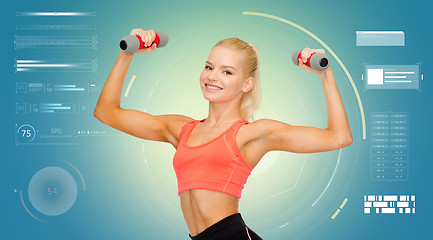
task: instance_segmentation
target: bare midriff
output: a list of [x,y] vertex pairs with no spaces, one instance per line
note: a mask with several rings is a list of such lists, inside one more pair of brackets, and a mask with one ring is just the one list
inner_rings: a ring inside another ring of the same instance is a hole
[[202,189],[193,189],[191,190],[187,190],[180,193],[180,199],[182,211],[191,236],[196,236],[207,228],[228,216],[233,214],[238,213],[239,199],[231,195],[215,191]]

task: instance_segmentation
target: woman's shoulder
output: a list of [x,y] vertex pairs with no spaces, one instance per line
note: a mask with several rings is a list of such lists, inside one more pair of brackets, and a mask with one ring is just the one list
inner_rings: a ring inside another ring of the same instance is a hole
[[253,129],[258,130],[262,129],[272,123],[274,120],[270,119],[263,118],[261,119],[254,120],[252,121],[248,121],[246,125]]
[[184,126],[189,123],[194,123],[192,122],[199,121],[185,115],[173,114],[168,114],[166,115],[160,115],[158,116],[164,123],[166,129],[167,129],[169,136],[168,135],[169,142],[173,144],[176,148],[178,143],[180,134]]
[[265,118],[261,118],[263,119],[258,119],[254,121],[250,122],[249,123],[248,125],[252,126],[255,128],[267,129],[275,127],[282,124],[288,124],[277,120]]
[[249,140],[256,140],[261,138],[267,134],[273,120],[271,119],[259,119],[255,120],[246,122],[242,128],[243,132],[243,134],[247,135]]
[[169,130],[180,130],[185,124],[194,122],[199,120],[196,120],[190,117],[184,115],[176,114],[169,114],[167,115],[161,115],[160,117],[164,116],[164,121],[166,125]]
[[254,121],[248,122],[248,124],[245,124],[245,131],[248,136],[248,138],[256,140],[266,138],[278,131],[292,127],[292,125],[276,120],[265,118],[261,118],[263,119],[258,119]]

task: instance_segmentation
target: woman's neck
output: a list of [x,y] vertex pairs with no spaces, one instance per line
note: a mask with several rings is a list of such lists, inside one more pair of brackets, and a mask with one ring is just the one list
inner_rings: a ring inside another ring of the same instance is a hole
[[213,126],[218,125],[226,125],[227,123],[231,123],[238,120],[242,117],[240,111],[240,101],[238,104],[231,102],[233,103],[215,103],[209,102],[209,112],[208,116],[206,120],[207,123]]

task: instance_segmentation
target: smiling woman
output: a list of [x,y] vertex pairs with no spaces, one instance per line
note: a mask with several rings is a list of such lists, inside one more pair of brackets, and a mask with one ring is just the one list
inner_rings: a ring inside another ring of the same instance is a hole
[[242,191],[252,171],[267,152],[276,150],[303,153],[309,153],[335,150],[350,145],[352,140],[350,129],[345,111],[330,67],[324,71],[318,72],[303,64],[312,54],[323,50],[306,48],[302,51],[299,66],[308,71],[319,75],[323,83],[328,109],[328,129],[319,129],[314,127],[296,126],[270,119],[261,119],[249,122],[259,105],[260,95],[259,53],[256,47],[237,38],[230,38],[219,41],[211,50],[200,76],[199,81],[202,92],[209,105],[208,117],[201,120],[196,120],[186,116],[172,114],[155,116],[144,112],[119,107],[125,77],[134,54],[146,53],[157,50],[152,44],[155,37],[153,30],[134,29],[131,33],[141,37],[146,44],[152,47],[129,54],[121,51],[115,64],[103,88],[93,115],[104,123],[118,130],[143,139],[171,143],[176,150],[173,160],[173,166],[178,180],[178,193],[183,214],[191,239],[238,239],[263,239],[246,225],[238,211]]
[[[259,106],[260,102],[260,88],[259,53],[256,47],[243,41],[238,38],[227,38],[216,43],[212,50],[208,60],[200,78],[206,77],[208,73],[204,70],[214,71],[214,67],[220,69],[222,75],[228,75],[227,79],[239,78],[248,79],[248,81],[252,81],[252,88],[244,93],[241,98],[240,105],[242,119],[253,119],[253,115]],[[214,66],[214,62],[219,64],[221,61],[221,66]],[[221,86],[212,85],[221,89],[223,87]],[[205,83],[209,85],[213,83]]]

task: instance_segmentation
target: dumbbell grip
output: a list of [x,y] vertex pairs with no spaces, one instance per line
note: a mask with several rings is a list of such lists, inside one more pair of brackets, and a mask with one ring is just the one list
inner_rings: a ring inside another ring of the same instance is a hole
[[136,35],[137,39],[138,38],[140,45],[139,49],[147,48],[152,46],[153,43],[156,43],[157,45],[157,47],[160,43],[160,39],[158,35],[156,35],[154,40],[152,44],[151,45],[146,47],[144,46],[144,42],[142,40],[140,36]]
[[[310,61],[311,57],[316,53],[312,53],[308,59],[307,57],[307,62],[303,63],[307,66],[310,66],[311,68]],[[301,54],[300,52],[297,58],[297,59],[301,58],[301,62],[302,60]]]

